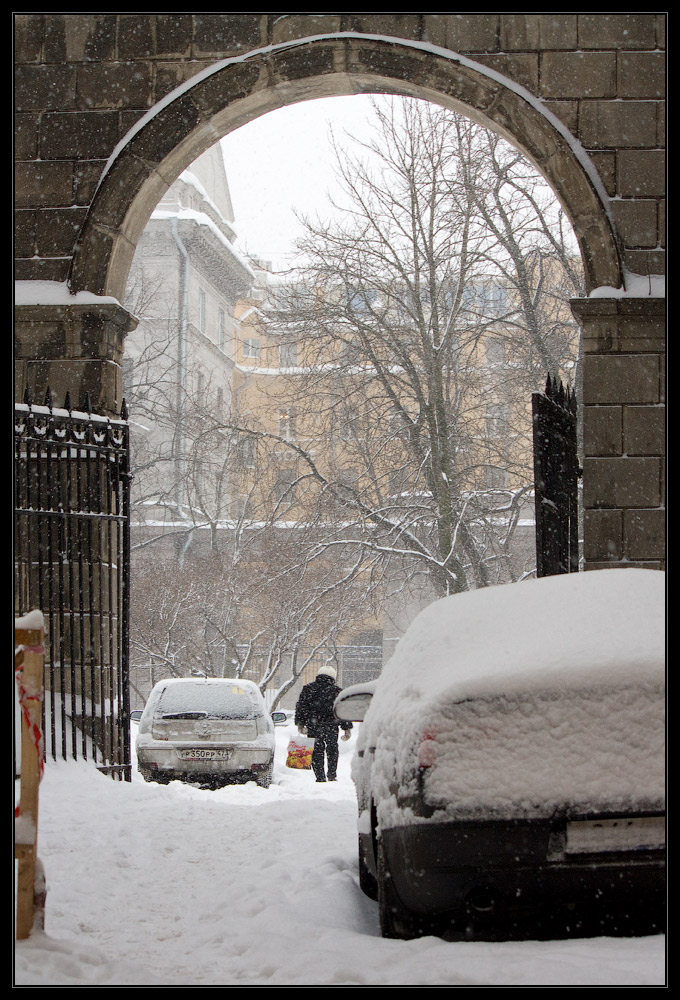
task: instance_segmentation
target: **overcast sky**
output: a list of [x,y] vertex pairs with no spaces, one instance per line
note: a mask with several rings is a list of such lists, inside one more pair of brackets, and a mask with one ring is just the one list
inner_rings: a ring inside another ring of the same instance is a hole
[[293,207],[310,212],[322,211],[327,201],[326,193],[335,183],[332,170],[333,156],[328,139],[329,125],[333,125],[338,136],[344,128],[365,137],[368,129],[367,118],[370,111],[370,97],[337,97],[303,102],[271,112],[240,128],[221,140],[240,246],[249,253],[271,261],[278,270],[289,263],[292,243],[299,229],[293,213]]
[[333,170],[334,158],[329,138],[331,125],[338,141],[346,131],[366,140],[371,131],[372,101],[387,102],[401,99],[378,94],[318,99],[299,103],[267,113],[221,139],[227,177],[231,194],[239,247],[247,253],[270,262],[275,270],[284,270],[293,263],[293,243],[302,230],[294,215],[294,209],[313,215],[328,216],[328,191],[340,192]]

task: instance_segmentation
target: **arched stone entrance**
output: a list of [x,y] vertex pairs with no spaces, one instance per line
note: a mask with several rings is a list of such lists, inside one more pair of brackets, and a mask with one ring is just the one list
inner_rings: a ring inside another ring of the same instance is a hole
[[71,288],[121,298],[135,245],[153,209],[166,189],[193,160],[222,137],[247,122],[281,106],[312,98],[374,92],[402,94],[426,99],[463,112],[500,133],[525,153],[545,176],[568,213],[581,248],[588,292],[599,286],[623,287],[623,276],[605,188],[583,149],[562,123],[527,91],[481,64],[407,41],[390,40],[347,34],[291,42],[223,61],[171,94],[141,119],[114,150],[90,207],[75,250],[69,281]]
[[[658,216],[663,185],[658,114],[663,104],[658,59],[664,20],[658,15],[175,15],[121,15],[20,15],[20,110],[24,130],[18,169],[19,222],[25,227],[18,247],[17,277],[22,280],[17,312],[19,391],[28,383],[38,398],[48,385],[67,385],[81,405],[87,390],[100,412],[119,412],[120,368],[125,331],[134,322],[117,306],[138,238],[155,204],[185,166],[227,132],[278,106],[314,97],[379,91],[425,98],[463,111],[498,131],[529,155],[551,185],[572,220],[584,262],[589,297],[573,304],[584,331],[585,546],[588,565],[659,565],[663,555],[663,307],[654,293],[660,262]],[[41,277],[60,284],[61,297],[34,285]],[[165,73],[164,95],[158,99],[161,68]]]

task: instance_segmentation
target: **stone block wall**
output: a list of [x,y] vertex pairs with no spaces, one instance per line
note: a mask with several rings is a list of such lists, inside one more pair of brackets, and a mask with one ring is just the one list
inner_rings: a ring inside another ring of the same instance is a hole
[[666,440],[665,383],[665,313],[663,300],[607,299],[572,300],[572,307],[583,328],[583,411],[584,445],[583,484],[585,555],[588,568],[636,565],[665,568],[665,464]]

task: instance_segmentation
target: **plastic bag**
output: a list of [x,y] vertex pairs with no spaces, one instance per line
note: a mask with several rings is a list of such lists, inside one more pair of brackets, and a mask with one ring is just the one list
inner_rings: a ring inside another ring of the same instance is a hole
[[299,736],[290,739],[287,750],[286,766],[295,769],[311,769],[312,756],[314,745],[314,739],[308,737]]

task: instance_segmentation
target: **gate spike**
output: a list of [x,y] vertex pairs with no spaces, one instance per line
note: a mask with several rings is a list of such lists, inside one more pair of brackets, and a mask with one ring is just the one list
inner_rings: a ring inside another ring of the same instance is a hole
[[71,391],[67,390],[64,403],[64,408],[70,413],[72,410],[71,403],[70,392]]
[[121,419],[126,420],[128,419],[128,410],[127,401],[123,398],[121,408]]
[[89,415],[92,411],[90,394],[88,390],[85,394],[85,410]]
[[49,386],[47,386],[45,394],[44,405],[51,409],[52,407],[52,395]]
[[32,404],[30,389],[27,384],[24,391],[24,403],[29,406],[33,405]]

